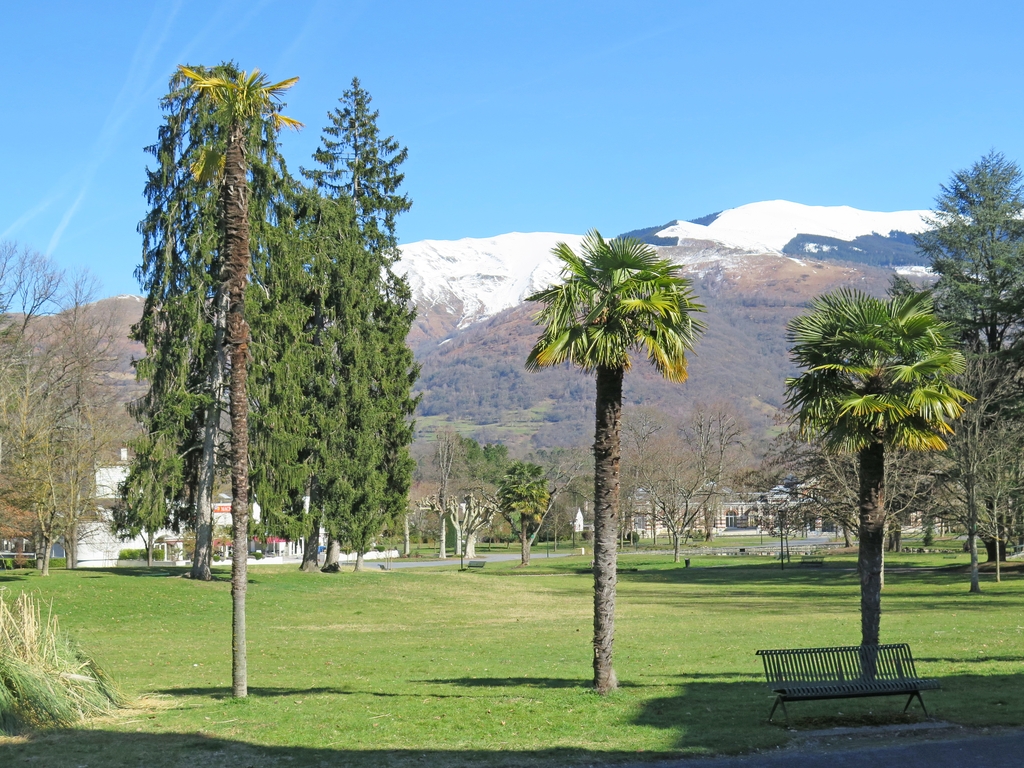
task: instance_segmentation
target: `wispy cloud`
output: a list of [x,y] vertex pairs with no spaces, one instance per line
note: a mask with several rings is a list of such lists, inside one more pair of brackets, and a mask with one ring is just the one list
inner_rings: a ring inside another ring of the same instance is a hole
[[18,230],[37,216],[42,213],[64,195],[66,184],[61,184],[58,189],[54,190],[35,205],[12,222],[0,235],[0,240],[3,240],[16,234]]
[[116,139],[124,123],[141,102],[149,83],[153,78],[152,71],[154,62],[166,40],[181,6],[181,0],[172,4],[168,12],[163,6],[154,10],[134,52],[124,81],[93,144],[89,159],[80,176],[77,195],[62,217],[51,237],[47,250],[50,255],[56,250],[65,231],[87,195],[96,175],[117,144]]

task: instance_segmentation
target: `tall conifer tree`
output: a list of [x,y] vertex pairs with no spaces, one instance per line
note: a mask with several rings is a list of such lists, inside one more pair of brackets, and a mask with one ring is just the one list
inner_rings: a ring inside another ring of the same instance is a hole
[[323,132],[321,146],[313,156],[319,166],[303,172],[327,197],[350,201],[359,260],[342,273],[328,308],[332,341],[328,348],[335,368],[336,427],[327,433],[333,445],[319,480],[324,509],[333,532],[357,552],[357,565],[382,530],[405,511],[413,466],[408,447],[412,440],[411,417],[417,403],[410,392],[418,371],[405,340],[415,315],[408,284],[392,268],[400,256],[395,229],[397,216],[411,208],[411,201],[398,191],[405,176],[398,170],[408,154],[393,137],[381,138],[377,125],[378,112],[370,109],[371,98],[355,77]]

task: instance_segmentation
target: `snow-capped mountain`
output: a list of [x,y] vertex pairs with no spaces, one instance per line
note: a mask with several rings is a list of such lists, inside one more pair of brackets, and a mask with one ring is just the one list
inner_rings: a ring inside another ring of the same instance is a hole
[[583,239],[580,235],[549,233],[511,233],[489,238],[466,238],[452,241],[424,240],[402,246],[402,259],[396,271],[406,272],[415,300],[423,307],[438,307],[460,315],[458,326],[464,326],[520,304],[528,294],[548,286],[558,277],[559,265],[550,250],[559,242],[565,242],[575,250]]
[[[713,264],[730,271],[742,267],[750,255],[761,254],[782,258],[803,257],[836,259],[905,266],[914,247],[908,236],[925,230],[927,211],[870,212],[843,206],[810,206],[784,201],[769,201],[745,205],[693,221],[678,221],[665,227],[641,230],[655,235],[650,241],[663,245],[666,256],[698,272]],[[398,272],[406,272],[416,301],[423,309],[440,310],[452,316],[455,327],[464,327],[522,303],[527,295],[551,284],[558,276],[560,266],[550,251],[560,240],[577,249],[582,235],[551,233],[511,233],[488,238],[467,238],[453,241],[425,240],[403,246]]]
[[660,238],[677,238],[681,240],[709,240],[750,252],[789,253],[787,246],[800,235],[810,235],[850,242],[860,237],[875,235],[887,237],[892,231],[915,235],[928,228],[925,219],[931,211],[871,212],[844,206],[809,206],[781,200],[748,204],[703,218],[701,223],[678,221],[655,234]]

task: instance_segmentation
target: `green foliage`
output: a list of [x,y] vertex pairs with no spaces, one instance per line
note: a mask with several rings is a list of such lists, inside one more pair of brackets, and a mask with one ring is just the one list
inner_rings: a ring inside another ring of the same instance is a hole
[[935,214],[930,230],[917,237],[919,247],[931,260],[931,268],[940,275],[935,290],[940,314],[951,322],[964,343],[973,352],[1008,353],[1019,356],[1024,330],[1024,175],[1016,164],[993,150],[968,169],[958,171],[937,197]]
[[568,361],[587,372],[601,367],[626,371],[631,367],[630,350],[641,348],[663,377],[681,383],[687,376],[686,352],[692,349],[705,326],[691,316],[704,308],[694,302],[689,281],[681,275],[681,267],[659,257],[653,248],[636,240],[604,240],[595,229],[583,240],[580,257],[561,242],[552,251],[563,263],[560,284],[531,295],[528,300],[544,304],[535,321],[546,327],[526,361],[528,371]]
[[305,172],[318,188],[294,192],[286,223],[255,267],[256,280],[264,290],[251,296],[254,363],[251,385],[256,407],[252,416],[254,442],[261,457],[253,472],[254,489],[267,513],[261,525],[267,533],[306,536],[324,518],[331,535],[365,553],[379,534],[406,509],[413,464],[407,448],[412,440],[411,416],[417,402],[410,393],[418,371],[405,341],[414,316],[409,286],[391,270],[399,254],[394,233],[395,217],[410,206],[406,197],[396,194],[403,177],[396,171],[406,155],[391,138],[378,139],[375,112],[368,111],[369,96],[355,80],[324,131],[323,144],[315,157],[320,167]]
[[[148,556],[146,548],[126,548],[119,551],[118,560],[147,560]],[[154,547],[153,556],[154,561],[164,561],[164,553],[163,548]]]
[[[145,355],[135,363],[137,379],[148,386],[144,395],[131,404],[130,409],[143,428],[133,443],[133,460],[122,492],[125,504],[114,509],[118,530],[129,534],[192,522],[204,427],[209,408],[221,412],[223,392],[213,392],[213,371],[221,362],[214,353],[215,333],[223,333],[223,298],[219,289],[222,262],[218,177],[193,173],[193,168],[225,150],[229,117],[187,85],[188,79],[179,72],[170,80],[168,93],[160,102],[165,116],[156,143],[146,149],[155,163],[147,172],[145,194],[149,209],[138,229],[143,237],[143,255],[135,274],[146,296],[142,317],[132,330],[132,338],[144,345]],[[290,183],[277,149],[273,120],[254,121],[249,136],[251,237],[257,251],[265,250],[269,234],[267,222],[276,222],[281,196]],[[189,70],[199,75],[232,80],[241,74],[235,64],[227,63],[212,68],[194,67]]]
[[[20,569],[33,570],[37,568],[37,560],[33,558],[29,559],[24,558],[19,561],[17,558],[4,558],[8,568],[15,569]],[[66,558],[57,558],[51,557],[49,564],[50,569],[67,569],[67,562]]]
[[924,527],[922,542],[923,546],[930,547],[935,543],[935,527],[933,519],[928,519]]
[[113,683],[71,637],[60,629],[56,617],[49,612],[44,620],[37,599],[24,593],[11,603],[0,590],[0,732],[11,734],[26,726],[61,727],[73,726],[86,717],[104,714],[122,703],[122,697]]
[[397,193],[405,177],[399,168],[407,159],[409,152],[392,137],[380,138],[377,122],[379,111],[370,111],[371,95],[362,88],[358,78],[353,78],[350,89],[345,91],[339,101],[341,105],[328,115],[332,123],[323,129],[320,146],[313,156],[318,166],[311,170],[303,169],[303,174],[314,182],[315,186],[334,198],[346,198],[353,202],[360,234],[369,253],[394,257],[397,244],[395,229],[397,216],[409,210],[412,204],[407,195]]
[[540,525],[550,497],[550,492],[543,468],[536,464],[514,460],[508,467],[498,486],[498,495],[499,509],[512,528],[514,532],[521,536],[531,537]]
[[918,451],[946,448],[945,436],[952,432],[949,422],[963,412],[962,404],[972,398],[950,384],[950,377],[965,370],[965,362],[948,335],[950,328],[936,319],[928,291],[884,301],[847,288],[815,299],[810,312],[794,319],[789,325],[793,359],[805,372],[787,380],[787,402],[799,415],[801,434],[811,438],[821,437],[827,449],[838,452],[856,452],[877,442]]
[[472,438],[457,435],[462,445],[462,454],[465,467],[465,480],[471,481],[479,481],[492,485],[498,485],[504,474],[509,461],[508,448],[502,444],[486,444],[482,445]]

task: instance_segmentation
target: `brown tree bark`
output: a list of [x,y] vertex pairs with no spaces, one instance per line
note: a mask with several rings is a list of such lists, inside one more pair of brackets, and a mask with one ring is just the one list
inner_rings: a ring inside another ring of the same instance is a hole
[[859,547],[858,564],[861,586],[861,607],[862,645],[877,645],[879,641],[884,535],[884,444],[873,443],[859,452]]
[[521,560],[520,567],[528,566],[530,562],[531,548],[531,542],[525,524],[521,523],[520,527],[521,553]]
[[311,573],[319,571],[318,554],[319,556],[320,524],[320,520],[317,516],[312,520],[311,529],[307,534],[304,542],[302,562],[300,566],[300,571]]
[[36,549],[37,567],[40,571],[40,575],[45,576],[49,576],[49,569],[51,553],[53,544],[49,536],[44,533],[41,537],[42,550]]
[[226,315],[226,296],[221,289],[215,297],[213,350],[210,362],[210,380],[212,400],[208,406],[205,417],[202,452],[199,464],[195,504],[196,511],[195,530],[196,539],[190,572],[190,579],[212,581],[213,533],[214,526],[213,507],[213,493],[216,470],[216,445],[221,426],[223,377],[225,365],[224,354]]
[[623,370],[598,366],[596,378],[596,412],[594,454],[595,458],[594,529],[594,689],[601,694],[606,694],[618,687],[613,665],[614,616],[615,612],[619,491],[620,437]]
[[322,570],[326,570],[332,567],[336,570],[340,563],[340,552],[341,554],[340,542],[328,533],[328,541],[325,556],[325,561]]
[[248,538],[248,423],[247,379],[249,328],[244,312],[244,296],[251,261],[249,231],[248,186],[244,126],[237,122],[230,127],[225,157],[225,166],[222,191],[223,246],[224,250],[223,281],[228,300],[226,334],[230,357],[229,403],[231,424],[231,459],[232,515],[234,549],[232,563],[232,688],[234,697],[247,697],[246,609]]

